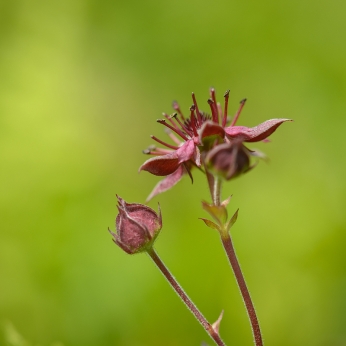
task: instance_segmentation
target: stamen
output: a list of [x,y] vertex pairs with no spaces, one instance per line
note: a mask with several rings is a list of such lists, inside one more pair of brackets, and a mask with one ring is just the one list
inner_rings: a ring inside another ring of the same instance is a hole
[[156,146],[152,145],[151,144],[148,148],[142,151],[144,154],[149,154],[153,151],[156,150]]
[[217,123],[219,123],[219,117],[218,110],[216,106],[217,104],[216,99],[216,95],[215,90],[216,89],[212,88],[210,90],[211,97],[214,103],[217,116]]
[[176,146],[171,145],[162,141],[156,137],[152,135],[150,137],[154,140],[163,145],[171,149],[176,150],[179,148]]
[[195,105],[192,105],[190,108],[190,119],[191,127],[193,131],[194,136],[198,136],[197,130],[196,128],[196,124],[197,120],[195,116]]
[[236,123],[239,117],[243,107],[244,107],[246,100],[246,98],[240,101],[240,106],[230,126],[234,126]]
[[174,110],[176,110],[182,119],[182,121],[185,121],[185,118],[182,113],[180,109],[180,107],[177,101],[173,101],[173,104],[172,105]]
[[224,111],[222,123],[222,127],[225,127],[227,122],[227,116],[228,102],[230,90],[227,90],[224,95],[225,101]]
[[166,113],[162,113],[165,118],[170,121],[170,122],[173,126],[175,129],[180,130],[178,125],[174,122],[171,116],[170,116]]
[[211,99],[209,97],[208,102],[208,103],[211,109],[212,114],[212,118],[214,122],[218,124],[218,116],[215,102]]
[[160,119],[156,121],[161,124],[162,124],[167,127],[171,129],[171,130],[177,134],[186,141],[189,139],[184,135],[180,129],[177,129],[168,124],[167,123],[164,119]]
[[165,127],[165,131],[168,136],[178,145],[180,146],[181,145],[181,141],[174,135],[170,129],[166,128]]
[[202,120],[199,110],[195,96],[194,92],[193,94],[192,92],[192,97],[196,112],[197,116],[197,126],[201,126],[202,124]]
[[192,134],[190,130],[178,119],[180,118],[177,118],[177,113],[174,113],[171,117],[175,119],[181,127],[183,131],[185,131],[188,135],[192,136]]
[[162,148],[158,148],[154,145],[150,145],[148,148],[142,151],[144,154],[157,155],[165,155],[171,153],[172,153],[172,151],[167,149]]
[[218,102],[217,105],[218,112],[219,116],[219,120],[224,118],[223,117],[223,116],[221,104]]
[[171,153],[172,153],[172,151],[161,149],[159,149],[155,151],[150,151],[149,153],[150,155],[159,156],[165,155]]

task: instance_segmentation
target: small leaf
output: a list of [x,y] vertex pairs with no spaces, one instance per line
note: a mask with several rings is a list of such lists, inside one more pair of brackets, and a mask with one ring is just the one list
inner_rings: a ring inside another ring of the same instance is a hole
[[238,208],[232,217],[228,222],[226,226],[227,233],[228,231],[229,233],[229,231],[235,222],[236,222],[238,215],[239,208]]
[[228,215],[226,207],[224,205],[216,206],[212,204],[211,205],[204,201],[202,201],[202,205],[203,209],[207,211],[220,225],[224,224],[227,220],[228,219]]
[[218,232],[220,231],[220,227],[218,225],[211,221],[207,219],[201,218],[198,219],[203,220],[206,225],[211,228],[218,231]]

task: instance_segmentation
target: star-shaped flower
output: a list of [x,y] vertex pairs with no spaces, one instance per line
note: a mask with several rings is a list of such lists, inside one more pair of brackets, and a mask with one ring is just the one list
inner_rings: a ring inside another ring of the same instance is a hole
[[226,127],[228,120],[227,111],[228,107],[229,91],[224,94],[225,101],[223,111],[220,104],[216,102],[215,90],[211,88],[208,103],[210,107],[211,115],[200,111],[194,94],[192,94],[193,104],[190,108],[190,115],[188,119],[184,117],[177,102],[172,103],[176,113],[171,116],[164,114],[166,120],[157,120],[169,129],[169,135],[176,145],[166,143],[153,136],[150,137],[169,149],[159,148],[150,148],[144,152],[156,156],[146,161],[139,169],[158,176],[166,176],[166,178],[159,182],[146,200],[149,200],[156,195],[169,189],[177,183],[185,173],[189,174],[192,180],[191,168],[195,166],[201,169],[214,169],[227,179],[232,178],[251,169],[249,156],[257,154],[244,146],[242,142],[256,142],[265,140],[283,123],[291,119],[272,119],[252,128],[235,125],[238,119],[246,100],[242,100],[238,109],[230,125]]

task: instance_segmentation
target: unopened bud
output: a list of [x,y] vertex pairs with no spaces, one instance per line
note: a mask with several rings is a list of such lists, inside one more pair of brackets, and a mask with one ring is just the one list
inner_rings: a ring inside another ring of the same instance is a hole
[[218,145],[208,152],[206,159],[206,163],[209,169],[210,169],[220,176],[227,180],[228,180],[248,171],[251,167],[250,166],[250,159],[248,149],[243,145],[241,141],[234,141],[232,142]]
[[116,229],[117,233],[114,233],[109,230],[113,237],[113,241],[128,254],[133,254],[147,251],[151,248],[162,227],[162,221],[160,207],[158,215],[153,209],[141,204],[131,204],[126,202],[118,196],[118,206],[119,213],[116,218]]

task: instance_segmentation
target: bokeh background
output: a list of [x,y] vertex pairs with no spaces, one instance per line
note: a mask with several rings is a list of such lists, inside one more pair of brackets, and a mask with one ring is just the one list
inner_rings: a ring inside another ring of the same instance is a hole
[[[146,158],[140,151],[151,144],[150,133],[165,139],[163,127],[155,122],[162,112],[171,112],[171,101],[177,99],[186,113],[191,103],[191,91],[195,92],[201,108],[207,110],[208,87],[214,86],[221,101],[225,90],[230,89],[229,114],[235,113],[241,98],[249,98],[238,124],[253,126],[267,119],[281,117],[294,119],[294,123],[286,123],[271,137],[272,142],[252,145],[268,154],[270,163],[261,162],[251,173],[225,185],[223,197],[233,194],[230,212],[240,208],[238,221],[232,230],[235,246],[258,312],[266,344],[283,346],[346,345],[345,149],[346,103],[346,3],[342,1],[283,0],[243,1],[124,1],[88,0],[32,1],[0,1],[0,345],[15,346],[109,346],[200,345],[211,340],[176,296],[146,255],[128,256],[112,243],[107,227],[114,227],[116,212],[116,193],[130,202],[143,202],[159,179],[145,172],[137,173],[138,168]],[[228,345],[252,345],[252,338],[243,303],[216,233],[205,227],[197,217],[207,217],[199,202],[210,197],[203,176],[196,171],[194,185],[186,178],[173,189],[155,198],[149,205],[156,209],[159,200],[163,212],[164,228],[156,244],[157,251],[208,319],[214,322],[223,308],[225,312],[220,333]]]

